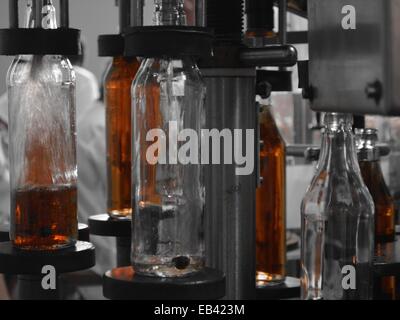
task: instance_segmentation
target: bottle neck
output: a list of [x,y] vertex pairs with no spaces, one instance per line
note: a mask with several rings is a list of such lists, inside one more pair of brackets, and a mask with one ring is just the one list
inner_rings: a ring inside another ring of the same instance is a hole
[[355,170],[359,171],[356,149],[354,139],[354,135],[351,128],[342,128],[331,130],[326,127],[322,137],[322,143],[321,154],[318,166],[319,169],[330,171],[340,171]]
[[158,26],[166,25],[173,26],[183,26],[187,25],[187,19],[186,14],[184,10],[184,0],[155,0],[155,4],[156,6],[154,16],[154,24]]

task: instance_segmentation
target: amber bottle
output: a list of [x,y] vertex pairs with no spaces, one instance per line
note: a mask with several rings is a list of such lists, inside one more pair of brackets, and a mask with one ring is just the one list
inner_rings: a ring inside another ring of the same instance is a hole
[[[370,192],[375,204],[375,255],[382,255],[382,248],[386,243],[395,241],[395,208],[393,199],[387,186],[384,179],[380,164],[379,150],[376,145],[378,138],[376,129],[356,129],[356,137],[358,153],[358,157],[361,171],[364,181]],[[396,292],[395,277],[383,277],[385,278],[375,280],[374,291],[375,297],[381,299],[395,299]]]
[[139,61],[135,58],[128,58],[120,56],[114,58],[110,69],[105,79],[104,87],[105,89],[106,114],[107,159],[107,169],[108,189],[107,206],[109,215],[114,218],[125,218],[130,216],[132,212],[131,205],[131,99],[131,85],[140,65]]
[[375,243],[382,243],[394,241],[395,237],[395,216],[394,203],[392,197],[384,179],[379,160],[379,150],[376,145],[378,137],[377,136],[377,130],[373,129],[356,129],[358,156],[361,172],[364,180],[372,196],[375,203]]
[[[9,108],[9,144],[11,201],[10,220],[10,238],[15,248],[27,250],[54,250],[72,246],[76,243],[78,236],[77,205],[77,171],[76,148],[75,97],[75,74],[69,60],[61,55],[18,55],[10,66],[7,79]],[[46,0],[40,5],[36,4],[34,11],[31,3],[27,2],[27,17],[26,26],[47,29],[57,29],[56,10],[51,0]]]
[[285,203],[285,173],[286,169],[285,150],[285,144],[277,127],[270,109],[271,107],[267,105],[261,105],[259,117],[260,129],[260,173],[261,179],[260,184],[256,192],[256,278],[258,286],[262,286],[282,283],[285,278],[286,248]]

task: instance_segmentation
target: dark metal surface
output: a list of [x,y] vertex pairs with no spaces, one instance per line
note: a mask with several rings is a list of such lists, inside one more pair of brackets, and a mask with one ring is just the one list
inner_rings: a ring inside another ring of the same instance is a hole
[[69,0],[60,0],[60,26],[64,28],[69,28]]
[[280,43],[284,45],[285,44],[287,43],[287,0],[279,0],[279,35]]
[[[89,242],[90,240],[90,235],[89,228],[86,224],[80,223],[78,225],[78,240],[81,241]],[[4,225],[0,225],[0,242],[6,242],[10,241],[9,234],[10,226],[7,224],[2,224]]]
[[[226,299],[255,299],[255,208],[256,168],[251,176],[236,176],[236,164],[228,165],[221,164],[205,166],[206,204],[206,226],[205,230],[207,265],[224,272],[226,276]],[[227,129],[256,129],[258,110],[255,103],[255,92],[256,74],[254,68],[243,68],[225,69],[201,69],[207,86],[206,111],[206,127],[220,130]]]
[[18,7],[18,0],[9,0],[9,24],[10,28],[18,28],[19,26]]
[[263,287],[258,285],[256,291],[257,293],[257,300],[275,300],[300,298],[300,280],[296,278],[286,277],[285,282],[280,285],[274,285]]
[[202,27],[206,27],[207,25],[207,0],[196,0],[195,3],[195,14],[196,26]]
[[[400,39],[398,35],[400,16],[400,7],[397,0],[378,1],[374,0],[334,0],[328,1],[308,0],[309,33],[310,79],[314,94],[312,108],[317,111],[332,112],[344,112],[358,114],[400,115],[400,92],[398,88],[398,80],[400,76],[400,69],[393,66],[399,65],[400,49]],[[345,5],[354,7],[356,18],[355,29],[347,29],[342,27],[342,21],[346,23],[349,12]]]
[[126,237],[130,238],[132,233],[131,228],[131,219],[125,218],[127,219],[115,219],[111,218],[108,214],[100,214],[102,215],[91,216],[88,221],[89,228],[91,234],[100,236],[119,237]]
[[119,28],[121,34],[125,29],[131,25],[131,0],[119,0]]
[[42,282],[44,275],[18,275],[17,278],[16,292],[15,292],[17,300],[59,300],[62,298],[60,289],[61,283],[59,275],[56,278],[56,289],[48,290],[44,290],[42,286]]
[[184,56],[199,57],[210,57],[212,54],[212,46],[214,39],[213,34],[210,29],[199,27],[177,26],[145,26],[143,27],[132,27],[125,30],[125,55],[129,56],[152,57],[180,57]]
[[66,29],[62,28],[54,29],[49,29],[35,28],[33,29],[20,28],[16,29],[0,29],[0,55],[16,55],[20,54],[47,55],[57,54],[64,55],[77,55],[81,54],[80,34],[81,35],[80,30],[74,29]]
[[397,237],[396,241],[380,245],[377,249],[378,255],[375,257],[374,270],[375,275],[380,276],[400,276],[400,238]]
[[34,27],[37,28],[41,28],[42,18],[42,14],[43,0],[33,0],[32,3],[32,9],[34,17],[34,23],[35,23]]
[[105,297],[114,300],[212,300],[222,298],[225,294],[225,279],[222,272],[208,268],[192,276],[181,278],[166,278],[146,277],[135,275],[131,267],[115,269],[107,272],[103,278],[103,293]]
[[118,237],[116,238],[117,252],[117,267],[123,267],[130,266],[131,264],[131,237]]
[[240,59],[242,63],[246,66],[251,66],[255,67],[260,66],[276,66],[280,67],[287,66],[294,66],[297,62],[297,50],[293,46],[289,45],[279,46],[281,45],[273,45],[260,48],[250,48],[241,50],[240,55]]
[[72,272],[92,268],[95,264],[95,249],[92,243],[78,241],[74,247],[52,251],[33,251],[19,250],[13,247],[11,242],[0,243],[0,273],[8,274],[29,275],[41,275],[43,266],[50,265],[56,269],[57,274]]
[[131,0],[131,17],[130,26],[135,27],[143,26],[143,8],[144,0]]

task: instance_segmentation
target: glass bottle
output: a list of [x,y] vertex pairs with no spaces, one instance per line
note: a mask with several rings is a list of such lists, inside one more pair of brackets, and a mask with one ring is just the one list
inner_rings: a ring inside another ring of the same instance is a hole
[[[10,236],[13,243],[17,248],[36,250],[50,250],[73,245],[77,239],[77,173],[76,150],[75,105],[75,74],[69,60],[59,55],[22,55],[16,57],[9,69],[7,79],[9,108],[11,217],[11,227]],[[33,18],[33,11],[29,16],[28,21],[33,21],[36,28],[57,28],[55,10],[51,0],[45,0],[41,9],[41,20]]]
[[315,175],[302,203],[301,213],[302,217],[301,279],[301,299],[314,300],[320,299],[329,300],[371,299],[372,291],[372,265],[374,249],[374,204],[371,196],[363,181],[358,163],[352,128],[352,115],[327,113],[324,118],[324,125],[321,152]]
[[[375,247],[376,255],[382,255],[382,244],[389,242],[395,241],[395,207],[393,199],[387,186],[384,179],[380,164],[380,156],[377,144],[378,138],[377,129],[356,129],[356,139],[359,163],[363,179],[370,192],[375,204]],[[375,280],[374,292],[376,297],[383,298],[395,299],[396,294],[395,281],[395,277],[383,277],[385,278]]]
[[376,145],[378,139],[377,130],[375,129],[356,129],[356,136],[358,156],[359,163],[363,179],[370,192],[375,204],[375,242],[376,244],[380,243],[391,242],[395,240],[395,214],[394,203],[392,197],[384,179],[380,164],[379,150]]
[[107,149],[107,167],[108,193],[107,202],[109,216],[116,218],[124,218],[130,216],[132,212],[131,203],[131,136],[132,132],[131,127],[131,85],[140,65],[136,58],[131,58],[120,56],[114,57],[111,67],[105,79],[106,125]]
[[[149,276],[164,277],[177,277],[186,276],[200,271],[204,266],[204,229],[203,225],[205,200],[203,174],[202,166],[197,162],[187,158],[187,138],[193,143],[196,138],[190,138],[185,134],[200,136],[205,124],[204,109],[205,85],[193,58],[187,56],[180,58],[165,57],[159,58],[148,58],[144,60],[132,85],[133,113],[133,149],[132,195],[134,207],[133,226],[132,264],[137,273]],[[179,25],[183,20],[179,12],[173,20],[155,19],[163,24],[168,20],[169,25]],[[156,1],[156,3],[175,3],[178,8],[181,1]],[[192,147],[192,151],[199,154],[199,145]],[[178,143],[178,136],[186,136]],[[155,16],[160,15],[156,10]]]
[[260,115],[259,113],[261,149],[260,152],[260,163],[261,183],[256,192],[256,262],[257,270],[256,274],[257,286],[282,283],[285,278],[286,248],[285,207],[285,170],[286,166],[285,147],[285,143],[281,136],[271,112],[271,106],[266,104],[260,106]]

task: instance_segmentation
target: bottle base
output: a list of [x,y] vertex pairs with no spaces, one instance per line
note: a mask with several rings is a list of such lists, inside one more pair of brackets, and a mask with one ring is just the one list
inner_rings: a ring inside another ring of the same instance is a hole
[[17,240],[13,240],[12,243],[14,247],[15,248],[19,250],[26,251],[55,251],[67,249],[72,247],[76,245],[77,240],[73,240],[66,242],[61,243],[43,244],[32,243],[19,241]]
[[109,210],[108,213],[111,218],[116,219],[124,220],[125,219],[130,219],[132,215],[132,209],[130,208],[124,208],[126,209],[113,210]]
[[280,275],[276,274],[272,274],[263,272],[257,272],[256,275],[256,286],[261,288],[266,287],[282,285],[285,281],[285,276]]
[[[150,277],[168,278],[172,278],[189,277],[203,270],[205,265],[203,259],[188,257],[180,256],[182,257],[166,258],[162,258],[162,260],[158,257],[152,259],[153,261],[154,259],[159,260],[154,263],[133,262],[133,269],[138,275]],[[151,259],[148,258],[145,260],[149,261]],[[163,263],[163,261],[168,261],[168,262]]]

